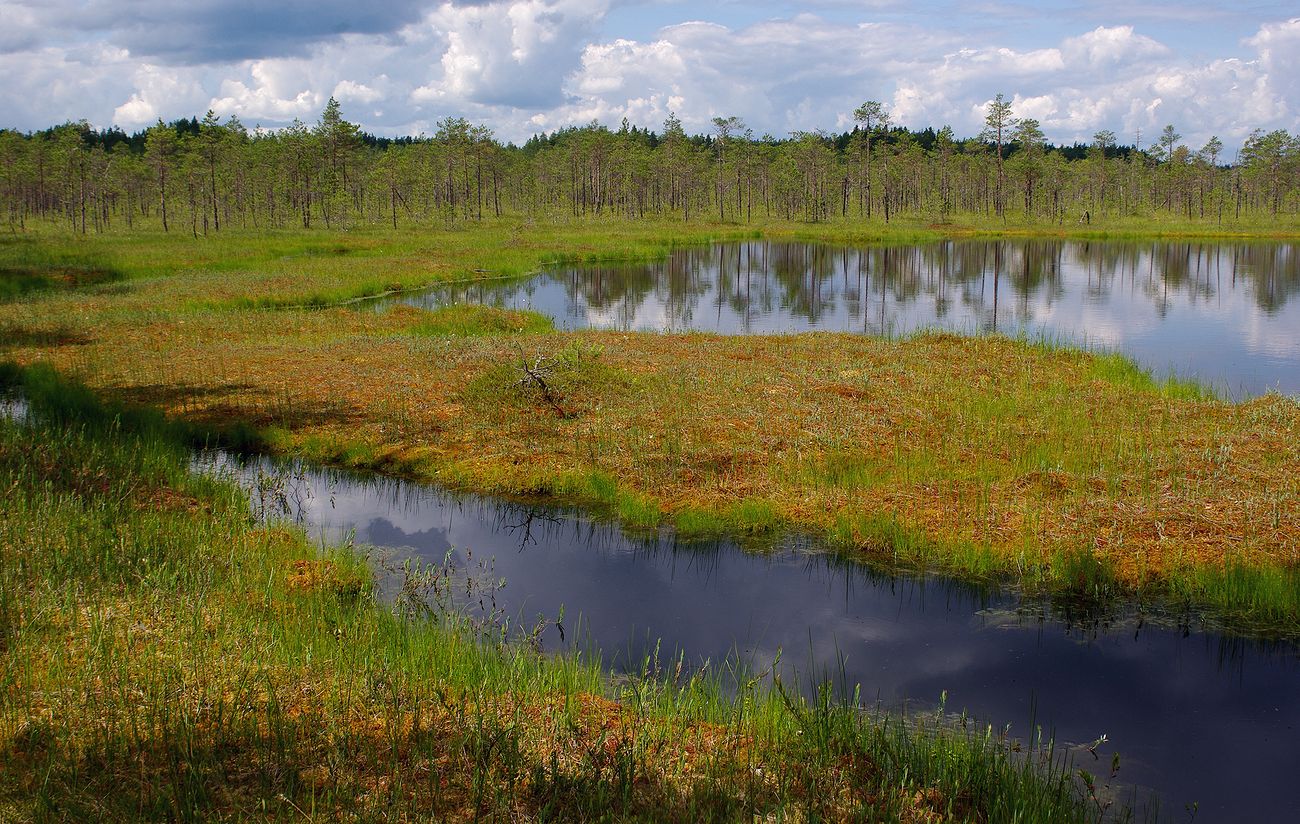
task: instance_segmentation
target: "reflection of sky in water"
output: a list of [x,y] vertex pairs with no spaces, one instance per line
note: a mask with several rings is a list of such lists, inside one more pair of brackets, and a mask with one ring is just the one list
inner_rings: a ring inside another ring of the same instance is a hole
[[547,271],[528,281],[476,283],[402,298],[419,305],[466,301],[542,311],[567,328],[599,327],[632,330],[698,330],[734,334],[795,332],[814,329],[894,335],[934,326],[967,333],[997,331],[1105,347],[1125,352],[1161,376],[1172,372],[1201,379],[1235,396],[1259,394],[1271,388],[1300,395],[1300,251],[1295,244],[1136,243],[1032,241],[957,241],[910,247],[859,249],[759,241],[675,251],[668,260],[651,264],[571,267]]
[[716,668],[737,655],[755,671],[767,668],[780,652],[789,679],[839,678],[839,660],[848,685],[861,684],[864,701],[931,707],[946,690],[950,707],[1028,738],[1032,721],[1066,742],[1085,742],[1108,734],[1101,762],[1079,765],[1105,774],[1112,748],[1124,759],[1120,779],[1160,791],[1169,817],[1182,821],[1184,802],[1199,801],[1197,821],[1300,820],[1300,793],[1292,777],[1300,749],[1300,654],[1295,645],[1272,646],[1139,624],[1127,619],[1111,627],[1073,624],[1038,608],[1017,614],[1012,597],[987,595],[941,579],[891,579],[788,546],[766,555],[748,554],[731,545],[675,546],[666,538],[631,540],[614,527],[552,511],[470,497],[455,498],[414,484],[310,472],[295,486],[299,514],[311,533],[338,542],[355,529],[355,540],[439,563],[451,547],[462,564],[467,551],[493,561],[494,574],[507,580],[498,603],[526,625],[565,610],[566,642],[549,628],[543,641],[551,649],[567,645],[599,649],[607,667],[634,670],[660,640],[665,663],[682,649],[689,664]]

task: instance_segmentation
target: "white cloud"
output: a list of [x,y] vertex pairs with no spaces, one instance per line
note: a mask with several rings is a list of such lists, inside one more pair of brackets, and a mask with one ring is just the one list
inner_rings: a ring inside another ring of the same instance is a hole
[[127,56],[117,49],[98,47],[72,48],[53,46],[43,47],[0,55],[0,76],[6,79],[0,87],[0,124],[32,128],[39,128],[85,118],[104,125],[112,120],[100,101],[126,101],[135,87],[131,79],[133,67]]
[[1164,57],[1170,54],[1170,49],[1152,39],[1135,33],[1133,27],[1125,25],[1112,27],[1101,26],[1083,35],[1066,39],[1062,45],[1062,53],[1073,66],[1086,65],[1095,69],[1113,66],[1131,60]]
[[[1145,141],[1171,121],[1194,147],[1217,133],[1232,150],[1255,127],[1300,131],[1300,19],[1263,23],[1244,41],[1221,43],[1215,57],[1191,57],[1172,47],[1160,30],[1123,25],[1057,23],[1052,37],[1008,36],[970,25],[964,11],[914,24],[899,7],[885,22],[843,22],[806,13],[729,26],[707,21],[680,22],[634,36],[604,36],[601,29],[610,12],[628,7],[612,0],[498,0],[403,7],[395,13],[348,18],[348,4],[328,3],[321,15],[349,34],[325,34],[319,20],[302,26],[281,15],[261,16],[284,28],[294,45],[253,57],[174,60],[134,26],[151,13],[179,21],[177,32],[208,25],[202,11],[242,9],[252,0],[203,0],[189,12],[167,11],[152,0],[110,20],[104,0],[93,2],[76,26],[72,0],[52,0],[40,6],[0,0],[6,25],[0,33],[0,125],[37,128],[75,118],[133,128],[213,109],[223,116],[236,114],[248,124],[281,125],[295,118],[313,122],[331,93],[344,104],[344,114],[379,134],[429,132],[441,117],[456,115],[486,124],[507,140],[522,140],[535,131],[599,120],[613,126],[622,118],[656,128],[674,110],[690,130],[709,130],[712,116],[738,115],[759,134],[814,128],[851,129],[853,109],[866,98],[889,102],[896,122],[913,127],[951,125],[961,137],[979,132],[985,101],[1005,92],[1019,115],[1037,118],[1052,141],[1088,140],[1097,129],[1112,128],[1127,143],[1141,128]],[[241,54],[273,40],[273,31],[245,35]],[[713,8],[681,7],[686,14],[710,14]],[[848,15],[848,5],[825,10],[836,18]]]
[[266,121],[283,123],[295,119],[309,121],[323,108],[326,98],[314,88],[309,75],[311,67],[299,61],[279,59],[252,61],[247,67],[248,79],[230,79],[222,83],[220,95],[212,100],[210,107],[219,114],[225,116],[235,115],[248,124]]
[[1020,118],[1031,118],[1041,121],[1052,120],[1058,111],[1057,97],[1052,94],[1023,98],[1018,96],[1013,99],[1013,109]]
[[1059,46],[1023,51],[997,46],[959,48],[937,59],[920,56],[896,88],[894,99],[898,119],[914,127],[951,123],[960,134],[976,134],[984,113],[984,103],[999,91],[1007,94],[1017,115],[1039,119],[1050,139],[1058,142],[1087,141],[1097,129],[1112,128],[1124,142],[1134,140],[1139,129],[1148,137],[1165,124],[1173,121],[1195,147],[1215,133],[1230,144],[1239,143],[1254,126],[1296,129],[1293,101],[1300,92],[1291,64],[1276,66],[1300,52],[1300,21],[1265,27],[1244,45],[1255,48],[1256,54],[1198,62],[1178,58],[1169,47],[1126,26],[1102,27],[1064,40]]
[[562,102],[561,87],[564,78],[579,65],[583,47],[593,36],[609,5],[605,0],[522,0],[470,6],[443,5],[427,19],[426,25],[446,33],[448,45],[440,60],[442,76],[417,90],[422,99],[433,100],[451,98],[479,104],[508,106],[518,108],[549,108]]
[[1284,122],[1289,114],[1292,125],[1296,124],[1300,110],[1300,17],[1284,22],[1264,25],[1255,36],[1246,42],[1259,52],[1258,62],[1266,74],[1270,94],[1279,104],[1278,120]]
[[[358,83],[351,80],[342,80],[335,85],[332,95],[341,103],[353,102],[366,103],[373,103],[384,98],[385,94],[377,88],[373,88],[362,83]],[[387,80],[386,76],[382,75],[377,80]]]
[[709,130],[711,117],[738,115],[758,133],[769,132],[782,137],[790,131],[822,127],[851,128],[851,112],[865,97],[886,97],[890,84],[889,71],[910,65],[912,50],[922,43],[938,42],[934,35],[890,25],[845,26],[804,15],[792,19],[767,21],[739,30],[712,23],[693,21],[666,27],[647,43],[624,39],[587,46],[581,66],[565,86],[575,100],[545,117],[546,123],[583,122],[576,113],[613,122],[624,116],[633,122],[657,127],[672,110],[690,130]]
[[203,106],[207,99],[200,85],[180,73],[146,63],[138,66],[132,75],[135,88],[129,99],[114,110],[113,123],[126,128],[143,128],[170,114],[169,110],[174,109],[178,103],[187,103],[193,107]]

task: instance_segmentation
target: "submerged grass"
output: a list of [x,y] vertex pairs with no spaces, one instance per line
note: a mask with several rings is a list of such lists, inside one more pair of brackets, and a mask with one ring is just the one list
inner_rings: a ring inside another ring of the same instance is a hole
[[83,388],[36,369],[20,376],[8,371],[9,384],[21,378],[31,407],[25,425],[0,418],[0,748],[0,818],[7,820],[517,820],[874,820],[1089,821],[1089,800],[1050,741],[1031,741],[1027,755],[990,729],[961,729],[932,716],[888,720],[848,709],[828,697],[806,702],[755,676],[732,699],[705,677],[665,673],[656,659],[615,688],[594,661],[548,657],[441,610],[399,614],[377,602],[367,565],[348,548],[314,547],[293,527],[254,519],[241,489],[190,471],[191,424],[175,427],[142,412],[89,404]]

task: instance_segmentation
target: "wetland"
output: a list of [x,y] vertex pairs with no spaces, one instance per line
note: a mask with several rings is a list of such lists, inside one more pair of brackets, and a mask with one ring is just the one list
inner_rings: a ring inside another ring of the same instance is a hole
[[[533,814],[736,818],[749,814],[1071,820],[1148,814],[1172,821],[1294,817],[1298,802],[1283,771],[1294,759],[1298,664],[1300,472],[1296,246],[1290,241],[925,238],[913,246],[703,227],[667,240],[652,228],[611,224],[606,231],[521,225],[392,233],[368,230],[322,244],[294,235],[226,235],[207,244],[156,236],[6,241],[4,272],[113,271],[112,284],[51,278],[0,303],[1,378],[39,413],[0,432],[5,541],[0,638],[9,661],[3,731],[17,782],[0,787],[22,809],[136,817],[269,808],[290,819],[300,808],[375,817],[438,808],[451,817]],[[396,614],[403,590],[455,582],[455,609],[414,619]],[[204,463],[187,450],[218,442],[264,455]],[[142,767],[131,794],[115,794],[125,753]],[[269,518],[266,494],[289,507]]]

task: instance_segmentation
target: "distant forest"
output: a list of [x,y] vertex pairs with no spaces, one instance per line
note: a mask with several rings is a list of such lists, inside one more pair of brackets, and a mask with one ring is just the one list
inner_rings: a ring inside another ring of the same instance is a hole
[[1216,137],[1198,150],[1184,145],[1172,124],[1147,145],[1119,145],[1113,132],[1099,131],[1090,144],[1050,145],[1036,120],[1017,117],[1001,94],[989,106],[983,133],[961,140],[948,128],[915,131],[892,125],[886,107],[872,100],[857,108],[852,132],[754,136],[738,118],[714,118],[710,133],[689,135],[672,115],[658,132],[624,123],[616,131],[596,123],[535,136],[520,146],[496,141],[491,130],[459,118],[443,119],[434,135],[393,139],[371,136],[347,120],[333,98],[313,126],[296,121],[284,130],[250,130],[233,117],[223,122],[215,114],[163,123],[133,134],[75,122],[28,134],[0,129],[0,207],[14,232],[36,219],[62,219],[82,233],[147,224],[198,235],[230,228],[347,227],[363,223],[416,223],[434,220],[474,220],[509,214],[541,218],[599,216],[745,222],[764,217],[813,222],[847,218],[888,222],[904,215],[939,222],[958,216],[1057,222],[1090,222],[1110,216],[1159,216],[1221,222],[1276,220],[1300,213],[1300,138],[1283,131],[1255,131],[1233,159]]

